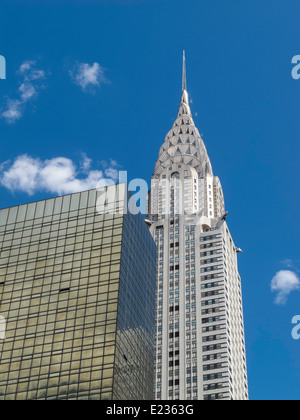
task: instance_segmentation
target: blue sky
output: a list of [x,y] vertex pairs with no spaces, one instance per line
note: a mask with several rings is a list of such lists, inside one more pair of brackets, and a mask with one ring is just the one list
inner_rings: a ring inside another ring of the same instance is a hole
[[[188,89],[197,126],[206,144],[215,175],[220,176],[229,213],[228,222],[236,244],[245,251],[238,258],[243,287],[250,398],[255,399],[300,399],[300,342],[292,339],[292,318],[300,313],[299,290],[294,290],[279,304],[275,304],[276,294],[271,291],[271,281],[279,271],[276,284],[286,291],[299,288],[300,250],[300,187],[299,166],[300,144],[299,138],[300,82],[291,77],[293,55],[300,54],[298,26],[300,7],[299,1],[259,0],[202,1],[196,0],[117,1],[77,0],[46,1],[0,0],[0,55],[6,56],[7,80],[0,80],[0,194],[0,208],[48,197],[74,189],[88,187],[97,176],[114,177],[119,169],[127,170],[130,178],[142,178],[150,182],[159,149],[177,114],[181,91],[182,49],[187,52]],[[290,289],[286,288],[286,271],[291,273]]]

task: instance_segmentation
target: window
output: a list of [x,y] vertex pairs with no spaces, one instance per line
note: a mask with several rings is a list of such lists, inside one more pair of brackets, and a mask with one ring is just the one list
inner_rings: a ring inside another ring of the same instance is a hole
[[174,179],[179,179],[180,177],[179,173],[178,172],[174,172],[173,174],[172,172],[171,178]]

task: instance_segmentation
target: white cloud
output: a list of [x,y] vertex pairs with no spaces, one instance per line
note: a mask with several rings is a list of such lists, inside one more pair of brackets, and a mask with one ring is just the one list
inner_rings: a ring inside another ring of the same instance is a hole
[[22,81],[18,89],[18,99],[8,99],[7,102],[6,109],[1,111],[1,117],[9,124],[13,124],[23,116],[25,105],[30,101],[37,97],[40,89],[44,87],[41,82],[46,78],[45,70],[36,69],[36,62],[28,60],[22,63],[17,73],[22,76]]
[[114,168],[115,167],[111,167],[106,169],[105,170],[105,175],[109,178],[115,181],[117,181],[119,177],[119,173],[118,169]]
[[81,154],[82,158],[82,162],[81,166],[83,171],[86,173],[90,169],[92,161],[86,154],[87,153],[83,153]]
[[[36,178],[39,170],[39,166],[38,162],[28,156],[24,155],[16,159],[16,160],[9,170],[4,172],[1,178],[1,184],[11,191],[15,191],[18,190],[27,192],[30,195],[32,195],[36,187]],[[5,164],[1,166],[4,168]]]
[[277,295],[275,301],[276,304],[283,305],[287,303],[287,299],[291,292],[298,290],[300,290],[300,280],[296,273],[292,271],[286,270],[281,270],[276,274],[272,280],[271,284],[271,288],[272,292],[277,292]]
[[5,110],[5,111],[2,112],[1,117],[5,119],[8,124],[12,124],[22,117],[23,114],[22,103],[20,100],[13,100],[9,99],[7,102],[7,106]]
[[106,160],[101,161],[101,166],[103,167],[105,175],[109,178],[115,181],[118,181],[119,179],[119,172],[120,166],[115,160],[111,159],[110,160],[109,162],[105,161]]
[[293,260],[289,259],[284,259],[286,260],[283,260],[282,259],[281,264],[284,265],[289,268],[293,268],[294,266]]
[[22,83],[19,88],[19,90],[21,94],[21,98],[23,102],[24,103],[28,101],[36,94],[36,90],[32,84],[25,82],[27,83]]
[[17,73],[24,75],[24,80],[28,82],[30,81],[43,79],[47,76],[46,75],[44,70],[38,69],[34,66],[36,66],[36,61],[32,60],[25,60],[21,65]]
[[23,192],[32,195],[38,191],[45,191],[60,195],[83,191],[96,188],[100,185],[103,186],[106,182],[106,177],[110,178],[107,173],[105,178],[103,170],[83,170],[84,164],[91,166],[91,160],[84,154],[84,163],[81,166],[81,171],[77,169],[76,164],[70,159],[63,157],[59,157],[43,161],[37,158],[33,158],[27,155],[21,155],[12,163],[6,162],[0,165],[0,184],[12,192]]
[[31,69],[36,63],[36,62],[31,60],[27,60],[23,62],[20,67],[18,71],[20,73],[25,73]]
[[91,65],[84,63],[76,63],[73,69],[69,71],[70,76],[76,85],[80,87],[85,91],[89,88],[93,88],[98,87],[103,83],[107,83],[108,82],[104,74],[105,69],[96,62]]

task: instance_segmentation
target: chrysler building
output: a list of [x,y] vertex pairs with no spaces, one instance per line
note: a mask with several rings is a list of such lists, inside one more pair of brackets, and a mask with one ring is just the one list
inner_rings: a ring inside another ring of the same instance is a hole
[[237,262],[237,254],[242,251],[235,246],[226,221],[227,217],[222,188],[219,178],[213,174],[212,166],[204,143],[193,121],[187,89],[185,55],[184,53],[182,93],[178,116],[160,149],[153,176],[149,196],[149,208],[148,221],[151,226],[150,231],[157,244],[157,311],[156,334],[155,400],[248,400],[248,389],[241,283]]

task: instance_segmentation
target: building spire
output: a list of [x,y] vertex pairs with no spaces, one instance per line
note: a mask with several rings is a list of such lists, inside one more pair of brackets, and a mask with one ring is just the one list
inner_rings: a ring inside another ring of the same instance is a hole
[[183,51],[183,71],[182,88],[182,92],[183,92],[187,90],[187,86],[186,71],[186,60],[185,51]]
[[186,67],[186,58],[185,51],[183,51],[183,65],[182,84],[181,108],[183,104],[187,105],[188,110],[187,108],[183,113],[186,113],[191,114],[191,112],[189,108],[189,100],[187,90],[187,86]]

